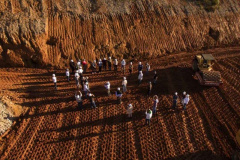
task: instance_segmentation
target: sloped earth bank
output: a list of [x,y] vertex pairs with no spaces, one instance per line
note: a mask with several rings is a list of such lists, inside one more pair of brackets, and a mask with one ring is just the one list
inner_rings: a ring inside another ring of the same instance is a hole
[[[91,109],[88,100],[84,100],[84,110],[79,110],[74,98],[75,82],[71,76],[71,83],[66,82],[64,70],[55,70],[58,78],[58,91],[55,91],[50,77],[54,70],[21,68],[1,69],[0,86],[1,94],[8,95],[13,102],[29,108],[27,113],[20,117],[19,121],[3,138],[6,143],[2,150],[1,159],[179,159],[225,159],[230,158],[233,152],[240,149],[235,139],[235,135],[239,128],[240,118],[240,47],[223,49],[212,49],[205,52],[213,54],[217,60],[215,68],[221,72],[224,84],[220,87],[202,87],[192,76],[191,61],[194,55],[204,52],[182,53],[151,60],[152,69],[157,70],[159,77],[157,85],[153,87],[153,92],[151,97],[146,96],[147,90],[147,82],[153,78],[153,71],[149,75],[145,74],[143,83],[137,87],[137,71],[131,76],[127,74],[127,78],[129,82],[128,91],[123,97],[123,105],[117,105],[115,96],[107,97],[103,84],[109,79],[112,86],[112,93],[121,85],[122,75],[119,71],[116,76],[112,71],[106,71],[101,74],[86,74],[89,78],[91,91],[97,96],[97,109]],[[191,98],[186,111],[182,111],[180,103],[176,111],[171,110],[172,94],[176,91],[180,93],[184,91],[190,94]],[[145,126],[145,110],[152,107],[152,97],[155,93],[160,99],[158,114],[153,116],[150,126]],[[133,119],[127,119],[125,108],[129,102],[134,103]],[[134,62],[135,69],[138,62]]]
[[48,65],[60,67],[65,67],[71,58],[75,60],[79,58],[86,58],[89,62],[96,58],[109,56],[130,58],[139,56],[144,57],[154,57],[171,53],[177,53],[183,51],[189,51],[229,45],[238,45],[240,36],[240,18],[239,14],[240,4],[239,0],[220,0],[220,6],[213,12],[208,12],[195,1],[189,0],[139,0],[135,1],[123,0],[57,0],[47,0],[49,1],[36,0],[32,1],[28,0],[15,1],[5,0],[1,0],[0,5],[1,10],[0,15],[0,56],[1,66],[14,66],[39,67]]

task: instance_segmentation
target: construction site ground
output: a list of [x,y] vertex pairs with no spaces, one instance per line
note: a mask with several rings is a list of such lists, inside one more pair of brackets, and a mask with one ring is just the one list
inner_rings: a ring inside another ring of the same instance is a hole
[[[105,71],[99,75],[88,73],[91,92],[96,95],[96,103],[98,108],[92,110],[88,99],[84,99],[83,103],[84,109],[79,111],[74,96],[76,85],[72,75],[70,83],[66,81],[65,70],[55,70],[58,81],[58,91],[54,90],[52,78],[53,69],[13,68],[0,68],[0,85],[1,95],[7,95],[12,102],[27,108],[26,114],[22,115],[2,138],[1,154],[0,159],[201,159],[228,159],[236,151],[240,149],[234,136],[240,127],[240,48],[236,47],[212,49],[190,53],[183,53],[167,55],[149,61],[151,65],[151,71],[148,75],[144,72],[143,84],[137,86],[137,66],[138,60],[134,60],[134,72],[131,77],[127,71],[128,87],[128,92],[123,95],[123,103],[118,106],[114,93],[121,84],[123,73],[116,74],[112,71]],[[214,69],[221,72],[223,84],[219,87],[210,87],[200,86],[198,82],[194,77],[191,64],[194,54],[211,53],[216,58],[217,63]],[[186,112],[182,110],[182,106],[179,101],[177,110],[171,110],[173,92],[183,93],[184,90],[191,96]],[[145,111],[153,106],[152,98],[155,94],[159,96],[157,115],[153,115],[150,126],[145,125]],[[151,96],[147,96],[147,84],[153,77],[154,69],[159,75],[157,83],[153,88]],[[133,118],[128,118],[126,114],[126,108],[129,103],[133,103]],[[112,96],[108,97],[103,84],[110,80]]]

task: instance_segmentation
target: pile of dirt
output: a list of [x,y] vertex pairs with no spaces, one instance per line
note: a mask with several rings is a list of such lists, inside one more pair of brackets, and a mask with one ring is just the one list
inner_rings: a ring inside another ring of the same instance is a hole
[[2,10],[0,13],[1,22],[0,20],[0,66],[11,66],[40,67],[47,66],[66,67],[70,59],[86,58],[89,61],[97,57],[110,56],[127,58],[140,56],[143,57],[155,57],[162,55],[184,51],[190,51],[209,48],[218,46],[235,45],[239,44],[240,33],[239,35],[240,18],[239,14],[240,8],[239,0],[222,0],[214,12],[208,12],[197,3],[191,0],[166,0],[162,1],[158,0],[149,0],[131,1],[121,0],[117,1],[111,0],[93,0],[89,1],[75,0],[61,0],[55,1],[51,0],[47,1],[37,0],[33,1],[29,0],[14,1],[6,0],[2,0],[0,3]]

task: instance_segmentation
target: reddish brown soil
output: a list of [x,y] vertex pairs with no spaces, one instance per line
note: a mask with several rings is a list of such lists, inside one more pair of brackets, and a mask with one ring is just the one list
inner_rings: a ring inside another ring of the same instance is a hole
[[[88,74],[90,78],[90,88],[97,97],[97,109],[91,109],[88,100],[84,100],[84,110],[79,110],[74,98],[75,84],[73,80],[69,83],[65,82],[64,70],[57,70],[58,84],[58,91],[54,91],[51,79],[52,70],[20,68],[0,69],[0,84],[1,94],[9,95],[12,101],[29,108],[27,112],[4,138],[8,144],[2,151],[1,159],[124,159],[225,159],[230,158],[233,152],[240,149],[235,139],[235,134],[239,128],[240,114],[240,48],[228,48],[226,49],[216,49],[205,51],[213,54],[217,60],[216,68],[222,73],[223,85],[219,87],[202,87],[192,78],[191,61],[194,55],[203,52],[187,53],[166,56],[151,61],[152,68],[158,72],[159,76],[158,84],[154,87],[152,95],[157,94],[160,98],[160,103],[158,109],[158,114],[153,116],[150,126],[145,126],[145,110],[152,107],[152,97],[146,97],[148,79],[152,79],[153,73],[144,76],[144,82],[138,88],[136,84],[136,71],[132,77],[127,76],[129,82],[128,93],[123,96],[123,105],[117,105],[115,96],[107,97],[103,85],[104,81],[109,80],[112,85],[112,93],[121,83],[122,77],[120,73],[116,76],[109,71],[94,75]],[[176,91],[180,93],[184,91],[190,94],[191,99],[186,111],[182,111],[179,103],[177,111],[171,111],[172,94]],[[134,104],[133,118],[128,120],[125,108],[129,102]]]

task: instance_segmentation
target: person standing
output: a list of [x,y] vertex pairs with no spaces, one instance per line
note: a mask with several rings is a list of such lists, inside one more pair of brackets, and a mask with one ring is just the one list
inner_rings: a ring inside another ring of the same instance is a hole
[[110,82],[109,81],[105,83],[104,87],[106,88],[108,96],[112,95],[111,94],[110,89]]
[[104,71],[106,71],[107,63],[107,61],[105,57],[102,62],[103,63],[103,67]]
[[110,56],[108,59],[108,68],[110,72],[111,70],[112,60]]
[[76,67],[74,62],[72,58],[71,60],[70,63],[71,71],[72,69],[72,73],[73,75]]
[[138,67],[138,72],[142,71],[143,67],[142,63],[140,61]]
[[121,67],[123,74],[125,74],[125,70],[126,62],[124,58],[121,62]]
[[178,97],[178,93],[176,91],[173,97],[173,107],[172,105],[173,109],[176,109]]
[[69,69],[66,69],[66,73],[67,81],[70,82],[70,74]]
[[150,66],[148,62],[146,65],[146,74],[147,72],[147,75],[150,70]]
[[189,95],[188,93],[184,99],[184,102],[183,109],[186,110],[186,106],[189,102],[190,98],[189,99]]
[[142,71],[139,71],[138,79],[139,85],[140,85],[143,79],[143,75]]
[[56,91],[57,89],[57,78],[54,73],[52,76],[52,78],[54,85]]
[[186,96],[186,92],[184,91],[182,95],[182,99],[181,100],[182,105],[184,106],[184,100]]
[[158,96],[156,95],[154,95],[153,100],[154,104],[153,102],[153,114],[156,114],[157,108],[157,106],[159,102]]
[[83,72],[84,72],[82,68],[82,66],[80,66],[78,70],[78,74],[81,76],[83,76]]
[[76,70],[75,73],[75,78],[76,84],[79,88],[79,80],[80,76],[78,72],[78,70]]
[[123,93],[127,92],[127,82],[126,77],[123,77],[122,85],[123,87]]
[[95,99],[95,95],[91,93],[89,93],[89,99],[91,104],[91,108],[98,108],[96,106]]
[[102,70],[102,66],[103,64],[101,59],[99,59],[98,64],[99,68],[99,72],[100,74]]
[[81,64],[81,60],[79,59],[77,63],[78,70],[80,68]]
[[127,108],[127,113],[129,118],[132,117],[132,112],[133,108],[132,104],[129,104]]
[[87,98],[88,92],[90,92],[88,82],[86,82],[85,84],[84,82],[83,89],[83,90],[85,94],[85,98]]
[[82,109],[82,93],[79,91],[78,90],[75,94],[75,98],[78,104],[78,108],[81,109]]
[[96,73],[97,63],[96,65],[96,61],[95,59],[92,63],[92,74],[95,74]]
[[116,93],[115,94],[117,98],[117,103],[120,104],[122,103],[121,99],[122,95],[122,92],[121,92],[119,87],[118,86]]
[[148,96],[150,96],[152,89],[152,84],[150,80],[148,87]]
[[116,58],[114,61],[114,71],[117,72],[118,60]]
[[153,84],[156,84],[158,77],[157,73],[158,72],[154,71]]
[[149,108],[148,111],[147,109],[145,113],[146,115],[146,125],[150,125],[150,120],[152,117],[152,112]]
[[131,63],[130,61],[129,67],[129,71],[130,75],[132,75],[133,67],[132,61]]
[[83,73],[86,73],[87,69],[87,61],[84,59],[82,63],[83,67]]

